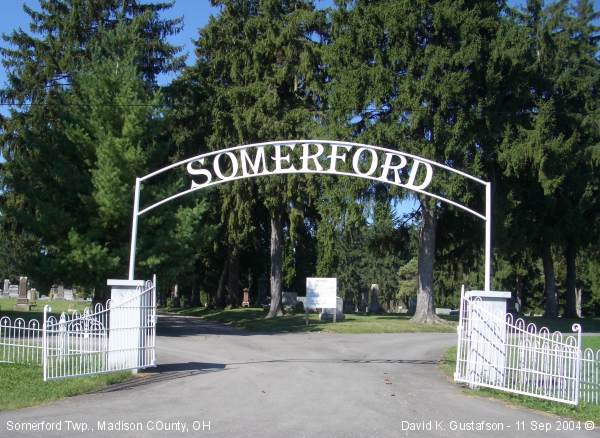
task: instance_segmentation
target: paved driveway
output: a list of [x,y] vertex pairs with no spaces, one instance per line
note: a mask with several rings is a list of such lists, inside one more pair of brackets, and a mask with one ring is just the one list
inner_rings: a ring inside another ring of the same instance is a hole
[[[380,334],[374,335],[292,334],[257,335],[191,318],[179,317],[161,317],[157,342],[159,368],[144,373],[132,384],[123,384],[98,393],[74,397],[44,406],[0,413],[0,436],[136,436],[285,437],[420,437],[507,436],[588,437],[600,435],[597,431],[558,431],[559,426],[570,426],[555,417],[507,406],[498,401],[465,395],[438,370],[437,361],[444,350],[455,342],[454,334]],[[14,429],[34,425],[44,428],[44,432],[17,433]]]

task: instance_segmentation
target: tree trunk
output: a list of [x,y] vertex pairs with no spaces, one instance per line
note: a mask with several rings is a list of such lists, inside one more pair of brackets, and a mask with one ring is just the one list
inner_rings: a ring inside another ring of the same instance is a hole
[[542,257],[544,273],[544,284],[546,300],[545,311],[545,316],[551,318],[556,318],[558,315],[558,301],[553,260],[551,252],[551,248],[549,244],[544,244],[542,250]]
[[283,315],[282,305],[281,301],[282,297],[282,276],[283,254],[283,219],[281,214],[276,212],[272,214],[270,221],[271,232],[270,253],[270,282],[271,296],[270,309],[268,313],[267,318]]
[[435,253],[436,227],[437,223],[434,212],[430,206],[425,201],[421,203],[422,219],[422,225],[419,237],[418,272],[418,287],[416,308],[414,316],[411,318],[411,322],[432,324],[445,322],[435,314],[434,302],[433,277]]
[[228,265],[228,260],[226,260],[224,264],[222,272],[219,281],[216,297],[215,303],[216,307],[220,308],[224,308],[226,299],[225,288],[225,283]]
[[239,256],[236,251],[230,251],[229,257],[228,274],[228,278],[227,285],[229,296],[229,303],[233,306],[239,306],[241,301],[240,298],[239,269],[240,271],[240,260]]
[[518,305],[518,310],[515,305],[515,310],[519,313],[523,313],[523,309],[524,309],[527,303],[526,299],[526,295],[524,291],[524,281],[523,277],[519,274],[517,274],[516,279],[516,283],[515,287],[516,291],[516,298]]
[[196,274],[194,274],[193,277],[191,296],[191,303],[190,303],[192,307],[199,307],[200,305],[200,295],[199,290],[198,279]]
[[565,252],[566,266],[566,300],[565,317],[572,318],[578,318],[577,300],[576,291],[576,247],[571,241],[567,241]]

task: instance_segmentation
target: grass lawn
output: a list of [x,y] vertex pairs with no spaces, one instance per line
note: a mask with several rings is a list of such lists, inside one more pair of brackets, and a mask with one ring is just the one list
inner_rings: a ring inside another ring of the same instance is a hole
[[0,410],[6,410],[17,409],[37,405],[99,389],[111,384],[121,382],[131,377],[131,372],[121,372],[85,377],[71,378],[44,382],[42,370],[40,366],[0,363]]
[[[540,399],[531,397],[513,394],[497,390],[486,388],[482,388],[475,390],[465,388],[464,392],[470,395],[488,397],[490,397],[504,401],[510,404],[552,413],[564,417],[573,418],[579,420],[593,420],[597,426],[600,425],[600,405],[588,405],[582,404],[575,406]],[[440,362],[440,366],[443,372],[452,380],[456,365],[456,347],[451,347],[443,356]],[[600,336],[591,336],[582,338],[583,348],[600,348]]]
[[85,301],[47,300],[42,301],[38,300],[36,306],[32,307],[30,311],[15,311],[14,309],[17,299],[15,298],[0,298],[0,316],[8,316],[13,320],[20,317],[27,321],[31,319],[36,319],[41,322],[43,319],[43,309],[45,304],[49,304],[51,306],[51,310],[50,314],[54,315],[58,317],[63,312],[70,313],[73,309],[82,312],[87,307],[91,307],[92,303]]
[[318,314],[309,314],[309,326],[306,325],[304,314],[287,314],[281,317],[270,319],[265,319],[266,312],[259,308],[243,308],[227,310],[209,310],[201,308],[168,309],[169,312],[184,315],[198,316],[206,320],[222,323],[242,328],[250,331],[274,333],[285,332],[319,332],[342,333],[388,333],[411,332],[456,332],[456,321],[446,320],[447,324],[431,325],[410,323],[410,316],[402,314],[368,315],[346,314],[344,321],[335,323],[319,321]]

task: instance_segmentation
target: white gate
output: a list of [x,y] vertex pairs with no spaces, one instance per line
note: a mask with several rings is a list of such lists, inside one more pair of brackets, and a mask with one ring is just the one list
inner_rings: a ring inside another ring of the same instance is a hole
[[512,314],[494,315],[485,309],[480,298],[467,297],[462,292],[460,313],[455,380],[467,383],[473,387],[481,386],[576,405],[580,398],[580,387],[579,382],[582,363],[581,340],[581,326],[575,323],[572,327],[574,335],[563,336],[560,332],[550,333],[546,327],[539,329],[532,323],[528,324],[522,319],[513,320]]
[[155,346],[156,306],[156,277],[151,281],[147,281],[143,287],[138,288],[137,294],[123,302],[115,303],[109,299],[105,305],[97,304],[93,313],[87,308],[82,315],[76,312],[68,315],[63,313],[58,320],[48,316],[49,306],[44,307],[43,340],[43,368],[44,380],[95,374],[124,370],[148,368],[156,365]]

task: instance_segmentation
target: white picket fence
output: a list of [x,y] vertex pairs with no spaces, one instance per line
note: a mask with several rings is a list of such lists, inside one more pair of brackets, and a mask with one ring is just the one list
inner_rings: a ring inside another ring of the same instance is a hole
[[551,332],[545,327],[538,329],[535,324],[527,323],[521,318],[514,320],[511,314],[495,315],[488,311],[479,297],[466,297],[463,291],[461,295],[460,318],[459,322],[455,381],[467,383],[472,387],[487,387],[513,393],[520,394],[576,405],[581,401],[600,405],[600,351],[595,352],[590,349],[581,350],[581,328],[578,323],[572,326],[573,334],[566,336],[559,332]]
[[93,311],[88,308],[82,313],[74,312],[69,314],[63,313],[57,318],[49,314],[50,306],[44,306],[44,318],[42,322],[32,319],[26,322],[23,318],[18,318],[13,321],[7,316],[0,317],[0,362],[39,365],[43,367],[44,380],[95,374],[155,366],[156,282],[154,277],[153,281],[147,281],[144,286],[139,288],[137,294],[123,302],[115,303],[108,300],[106,304],[96,304]]

